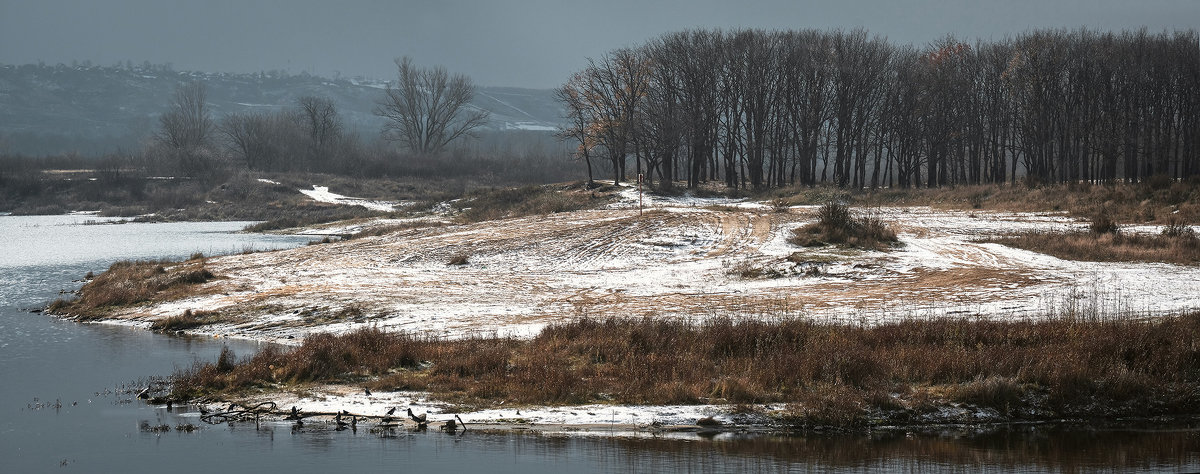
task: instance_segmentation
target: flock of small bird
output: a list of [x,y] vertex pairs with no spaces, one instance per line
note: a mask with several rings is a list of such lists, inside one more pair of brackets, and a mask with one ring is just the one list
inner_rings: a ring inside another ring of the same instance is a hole
[[[257,423],[259,413],[268,413],[275,410],[275,404],[271,402],[264,402],[254,407],[243,409],[233,402],[223,411],[212,412],[202,405],[199,407],[201,419],[207,421],[213,417],[219,417],[221,422],[228,421],[232,415],[249,413],[253,413]],[[350,413],[346,410],[340,410],[334,415],[335,430],[341,431],[347,429],[356,430],[360,419],[366,420],[370,417]],[[390,407],[376,427],[385,430],[390,430],[400,426],[399,419],[395,417],[396,407]],[[304,418],[312,415],[305,415],[297,406],[292,406],[284,420],[294,421],[293,429],[299,429],[304,427]],[[428,413],[415,414],[410,407],[407,411],[407,415],[417,426],[417,430],[425,430],[428,425]],[[443,423],[442,429],[454,434],[459,428],[466,430],[466,423],[456,414],[453,419],[448,420]],[[146,387],[136,396],[144,400],[149,398],[150,387]],[[171,400],[167,399],[168,411],[171,407]],[[371,396],[369,389],[364,389],[366,395]]]
[[[251,408],[241,410],[236,403],[231,403],[225,412],[212,413],[201,404],[200,409],[201,419],[207,421],[207,417],[227,415],[242,410],[238,413],[253,413],[257,423],[259,414],[264,406],[268,406],[268,412],[276,410],[274,402],[265,402]],[[335,414],[334,421],[337,431],[341,431],[346,429],[357,430],[359,418],[368,419],[369,417],[352,414],[346,410],[340,410]],[[400,425],[399,419],[395,417],[396,407],[391,407],[386,412],[376,427],[385,430],[392,430]],[[444,421],[441,429],[454,434],[460,428],[466,431],[466,423],[455,413],[454,418]],[[284,419],[295,422],[292,429],[303,428],[305,416],[296,406],[292,406],[289,413]],[[409,407],[406,414],[417,426],[417,430],[426,430],[428,425],[428,413],[415,414]],[[710,428],[725,426],[719,421],[715,420],[711,415],[697,420],[695,424],[703,428]],[[144,399],[149,398],[150,387],[148,387],[137,394],[137,398]],[[171,400],[167,399],[167,409],[171,409]],[[364,389],[366,395],[371,396],[369,389]],[[520,409],[515,412],[520,417]]]
[[[356,430],[360,418],[367,419],[368,417],[353,414],[344,409],[335,414],[334,423],[338,431],[349,429]],[[377,427],[383,429],[393,429],[400,425],[400,419],[394,417],[397,407],[390,407],[380,421]],[[294,421],[294,428],[303,428],[305,415],[294,405],[284,420]],[[409,407],[406,415],[417,424],[417,429],[422,430],[426,429],[428,425],[428,413],[415,414]],[[466,423],[456,414],[453,419],[447,420],[443,425],[443,429],[452,433],[460,429],[466,429]],[[207,411],[201,406],[202,416]]]

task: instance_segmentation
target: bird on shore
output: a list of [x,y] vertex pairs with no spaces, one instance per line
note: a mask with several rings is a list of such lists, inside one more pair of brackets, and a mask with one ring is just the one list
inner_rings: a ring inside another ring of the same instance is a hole
[[424,413],[420,415],[416,415],[412,412],[411,408],[407,409],[408,416],[420,426],[423,426],[427,424],[427,417],[428,413]]
[[230,404],[226,410],[228,412],[230,412],[235,410],[238,408],[236,404],[237,403],[230,403]]
[[340,431],[346,429],[347,422],[343,421],[342,416],[342,412],[338,412],[335,417],[336,429]]
[[292,406],[289,416],[284,419],[290,420],[301,420],[302,418],[300,412],[296,406]]
[[456,413],[453,419],[447,420],[441,428],[444,432],[445,431],[450,434],[456,434],[460,427],[465,433],[466,429],[466,423]]
[[396,409],[396,407],[392,407],[388,410],[387,410],[386,414],[390,416],[391,415],[393,415]]
[[364,388],[364,392],[366,396],[371,396],[372,394],[369,388]]

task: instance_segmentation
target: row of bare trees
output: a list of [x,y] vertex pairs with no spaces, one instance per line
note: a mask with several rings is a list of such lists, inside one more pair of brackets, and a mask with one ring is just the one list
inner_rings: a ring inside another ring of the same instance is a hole
[[176,166],[177,170],[190,175],[202,175],[213,170],[225,167],[224,161],[238,162],[254,171],[327,171],[356,153],[356,140],[344,133],[341,119],[333,102],[324,97],[308,96],[297,98],[295,107],[265,112],[231,113],[214,122],[206,100],[206,90],[202,83],[193,82],[178,86],[167,112],[160,116],[160,129],[156,136],[154,154]]
[[235,113],[227,115],[220,121],[219,130],[229,151],[251,170],[272,171],[328,171],[354,156],[358,152],[356,139],[344,133],[341,119],[332,101],[326,98],[313,96],[304,96],[297,99],[295,107],[271,112],[247,113]]
[[730,187],[762,188],[798,184],[831,183],[841,187],[928,186],[1008,182],[1023,178],[1043,182],[1138,180],[1153,175],[1185,178],[1200,173],[1200,46],[1196,33],[1101,32],[1082,30],[1033,31],[1011,39],[966,44],[948,36],[921,48],[894,45],[863,30],[829,31],[693,30],[667,34],[640,46],[615,50],[595,59],[556,91],[569,116],[560,136],[578,144],[576,155],[586,163],[590,180],[595,165],[607,165],[618,182],[628,175],[627,164],[632,158],[635,171],[664,186],[719,181]]
[[[297,99],[294,107],[265,112],[230,113],[215,122],[210,115],[203,83],[193,82],[178,87],[167,111],[161,117],[154,153],[170,160],[185,174],[199,175],[219,166],[223,160],[240,162],[248,169],[258,171],[344,171],[362,160],[362,148],[355,136],[346,133],[340,116],[333,101],[324,97],[304,96]],[[388,86],[375,113],[387,119],[381,134],[385,140],[398,143],[409,152],[424,157],[437,156],[452,142],[466,136],[487,122],[489,113],[469,105],[475,90],[470,78],[462,75],[450,75],[442,67],[424,68],[415,66],[408,57],[397,59],[398,79],[395,87]]]

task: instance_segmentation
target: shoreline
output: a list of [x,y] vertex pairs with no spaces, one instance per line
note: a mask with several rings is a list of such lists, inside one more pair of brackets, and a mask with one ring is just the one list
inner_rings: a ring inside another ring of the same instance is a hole
[[[966,420],[952,418],[941,418],[919,423],[882,423],[848,427],[827,425],[801,426],[788,425],[762,417],[715,415],[716,423],[640,423],[618,422],[593,423],[579,422],[546,422],[487,417],[477,412],[435,414],[427,412],[430,419],[424,429],[398,410],[392,421],[384,422],[385,415],[362,413],[347,409],[347,416],[356,416],[356,428],[375,433],[387,430],[394,432],[448,432],[447,421],[455,420],[454,431],[511,434],[527,433],[540,436],[711,439],[729,436],[864,436],[876,433],[985,433],[1020,427],[1045,428],[1068,428],[1097,430],[1112,429],[1200,431],[1200,413],[1178,415],[1075,418]],[[222,418],[221,409],[229,406],[230,401],[210,401],[197,404],[206,408],[209,417],[218,417],[211,424],[230,422],[295,424],[287,415],[288,409],[281,405],[278,410],[258,417],[248,416]],[[350,425],[336,423],[338,410],[309,412],[301,409],[305,429],[342,430]],[[714,412],[721,405],[694,405],[698,411]],[[247,400],[234,401],[240,407],[255,404]],[[565,406],[553,408],[560,411],[569,411],[580,407]],[[526,414],[536,414],[538,409],[532,408]]]

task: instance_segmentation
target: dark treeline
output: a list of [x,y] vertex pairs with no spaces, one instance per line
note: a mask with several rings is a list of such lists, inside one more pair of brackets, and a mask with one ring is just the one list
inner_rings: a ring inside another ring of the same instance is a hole
[[[894,45],[862,30],[828,31],[694,30],[667,34],[638,47],[615,50],[593,60],[556,92],[568,109],[570,124],[560,135],[579,144],[576,154],[589,168],[608,169],[619,181],[633,171],[665,186],[684,180],[689,188],[713,180],[731,187],[758,188],[828,183],[847,188],[906,187],[1015,182],[1136,181],[1155,175],[1183,178],[1200,173],[1200,42],[1195,31],[1153,34],[1142,31],[1114,33],[1082,29],[1073,31],[1034,31],[1012,39],[965,44],[950,36],[920,48]],[[631,157],[635,169],[625,169]]]

